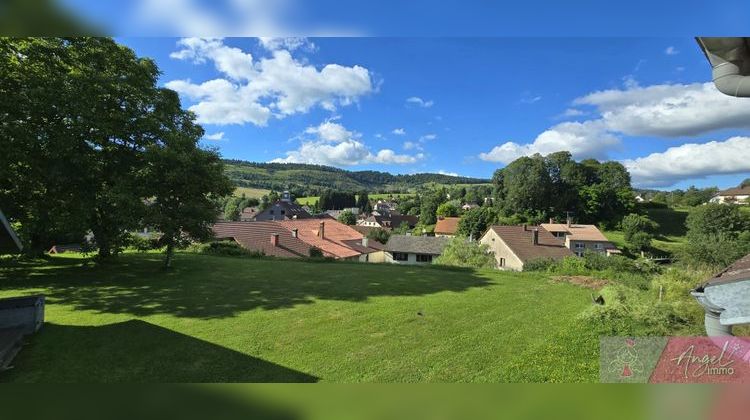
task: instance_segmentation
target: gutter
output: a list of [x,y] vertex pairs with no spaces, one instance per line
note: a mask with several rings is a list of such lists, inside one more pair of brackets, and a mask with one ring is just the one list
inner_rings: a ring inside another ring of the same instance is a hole
[[750,48],[748,48],[748,38],[738,37],[697,37],[696,40],[703,52],[712,67],[712,75],[714,84],[719,91],[727,95],[737,97],[750,97]]

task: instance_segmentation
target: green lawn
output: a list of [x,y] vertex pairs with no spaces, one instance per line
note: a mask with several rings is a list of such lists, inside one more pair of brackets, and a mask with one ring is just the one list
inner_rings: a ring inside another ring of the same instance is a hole
[[[655,238],[652,242],[652,246],[655,250],[654,253],[660,255],[672,254],[685,244],[687,230],[685,224],[686,219],[689,212],[689,208],[650,208],[646,210],[647,216],[659,224],[659,229]],[[623,231],[604,231],[605,236],[617,246],[620,248],[626,247]]]
[[379,382],[406,381],[596,381],[598,377],[598,338],[576,322],[576,316],[590,305],[590,290],[564,283],[553,283],[543,274],[445,269],[372,264],[330,263],[220,257],[179,253],[173,270],[162,270],[160,254],[122,254],[114,263],[98,264],[76,256],[54,257],[48,262],[0,267],[0,297],[38,293],[47,295],[46,324],[17,357],[14,369],[0,373],[0,381],[16,382],[279,381]]

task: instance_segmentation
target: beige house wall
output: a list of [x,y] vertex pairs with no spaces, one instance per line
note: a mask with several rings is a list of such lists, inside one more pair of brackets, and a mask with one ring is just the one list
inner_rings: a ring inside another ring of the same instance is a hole
[[359,260],[361,262],[377,263],[381,263],[385,262],[385,251],[378,251],[367,254],[360,255]]
[[[408,253],[408,261],[402,261],[394,260],[392,252],[384,252],[384,261],[387,263],[397,264],[404,265],[430,265],[430,262],[417,262],[417,254],[413,253]],[[435,255],[433,255],[433,260],[438,257]]]
[[[494,230],[490,229],[484,234],[480,240],[480,243],[487,245],[492,252],[495,254],[496,266],[499,269],[506,270],[523,271],[523,263],[510,249]],[[501,262],[503,262],[503,266],[501,266]]]
[[578,255],[579,252],[583,253],[587,251],[591,252],[606,253],[606,249],[612,249],[617,248],[611,242],[607,241],[590,241],[572,240],[568,237],[565,242],[566,247],[570,249],[574,254]]

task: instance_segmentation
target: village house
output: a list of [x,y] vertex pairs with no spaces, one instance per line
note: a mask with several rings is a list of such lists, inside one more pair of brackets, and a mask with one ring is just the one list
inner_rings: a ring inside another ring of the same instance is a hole
[[391,235],[384,248],[385,254],[385,262],[396,264],[419,265],[431,264],[433,259],[441,255],[443,251],[450,241],[450,238],[445,237],[425,236],[397,235]]
[[564,245],[578,256],[582,256],[587,251],[600,253],[608,255],[617,254],[621,253],[613,243],[607,239],[601,231],[594,225],[574,224],[569,221],[565,224],[553,223],[549,223],[541,224],[541,227],[549,232],[555,237],[562,241]]
[[740,187],[727,189],[719,192],[712,198],[710,199],[710,203],[730,204],[750,204],[750,186],[746,186],[744,187]]
[[434,229],[435,236],[442,237],[454,237],[456,234],[460,217],[438,217],[438,219]]
[[298,219],[313,217],[299,205],[293,201],[289,191],[284,191],[280,200],[272,204],[263,211],[256,214],[254,220],[257,221],[268,221]]
[[382,214],[387,213],[393,212],[397,210],[397,203],[392,201],[384,200],[378,200],[373,209],[373,210],[378,212]]
[[383,246],[375,241],[370,240],[357,231],[348,226],[334,220],[309,218],[307,219],[294,219],[279,221],[225,222],[216,223],[213,227],[214,237],[218,240],[233,240],[249,250],[261,252],[265,255],[287,258],[297,258],[310,257],[311,249],[316,248],[322,252],[323,256],[337,259],[367,262],[384,262]]
[[385,215],[376,215],[372,214],[368,217],[357,221],[357,225],[360,226],[388,229],[389,230],[399,228],[402,224],[406,224],[409,229],[413,229],[419,221],[417,216],[395,214]]
[[248,207],[244,208],[240,214],[239,220],[242,221],[254,221],[256,216],[258,215],[260,211],[258,207],[256,206],[251,206],[253,207]]
[[358,216],[360,213],[360,209],[356,207],[352,207],[354,208],[347,208],[339,210],[327,210],[322,213],[322,215],[329,216],[330,218],[338,220],[338,219],[341,215],[343,212],[348,211],[352,213],[353,215]]
[[538,259],[561,259],[565,257],[574,255],[562,242],[544,229],[539,227],[521,226],[502,226],[496,225],[490,227],[480,239],[480,243],[487,245],[494,254],[496,261],[496,267],[503,270],[509,270],[522,271],[526,263]]
[[477,204],[473,203],[466,203],[462,205],[461,208],[463,211],[467,211],[479,207]]

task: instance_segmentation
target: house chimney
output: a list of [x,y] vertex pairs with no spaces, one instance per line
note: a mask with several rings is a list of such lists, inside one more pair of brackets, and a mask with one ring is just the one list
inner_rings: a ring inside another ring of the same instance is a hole
[[292,237],[294,238],[298,238],[298,229],[294,228],[296,229],[292,229]]
[[534,245],[538,245],[539,241],[539,230],[537,229],[533,229],[532,232],[532,244]]
[[321,221],[319,224],[318,236],[323,239],[325,238],[325,222]]
[[567,220],[567,227],[570,228],[571,226],[571,219],[568,215]]
[[361,243],[363,247],[369,247],[369,238],[363,236],[362,241]]
[[554,223],[554,219],[551,217],[550,216],[549,223],[549,224],[553,224]]
[[271,235],[271,242],[272,246],[277,247],[279,244],[279,234],[277,233],[275,233]]
[[528,229],[527,224],[523,224],[522,227],[523,225],[523,231],[527,231]]

